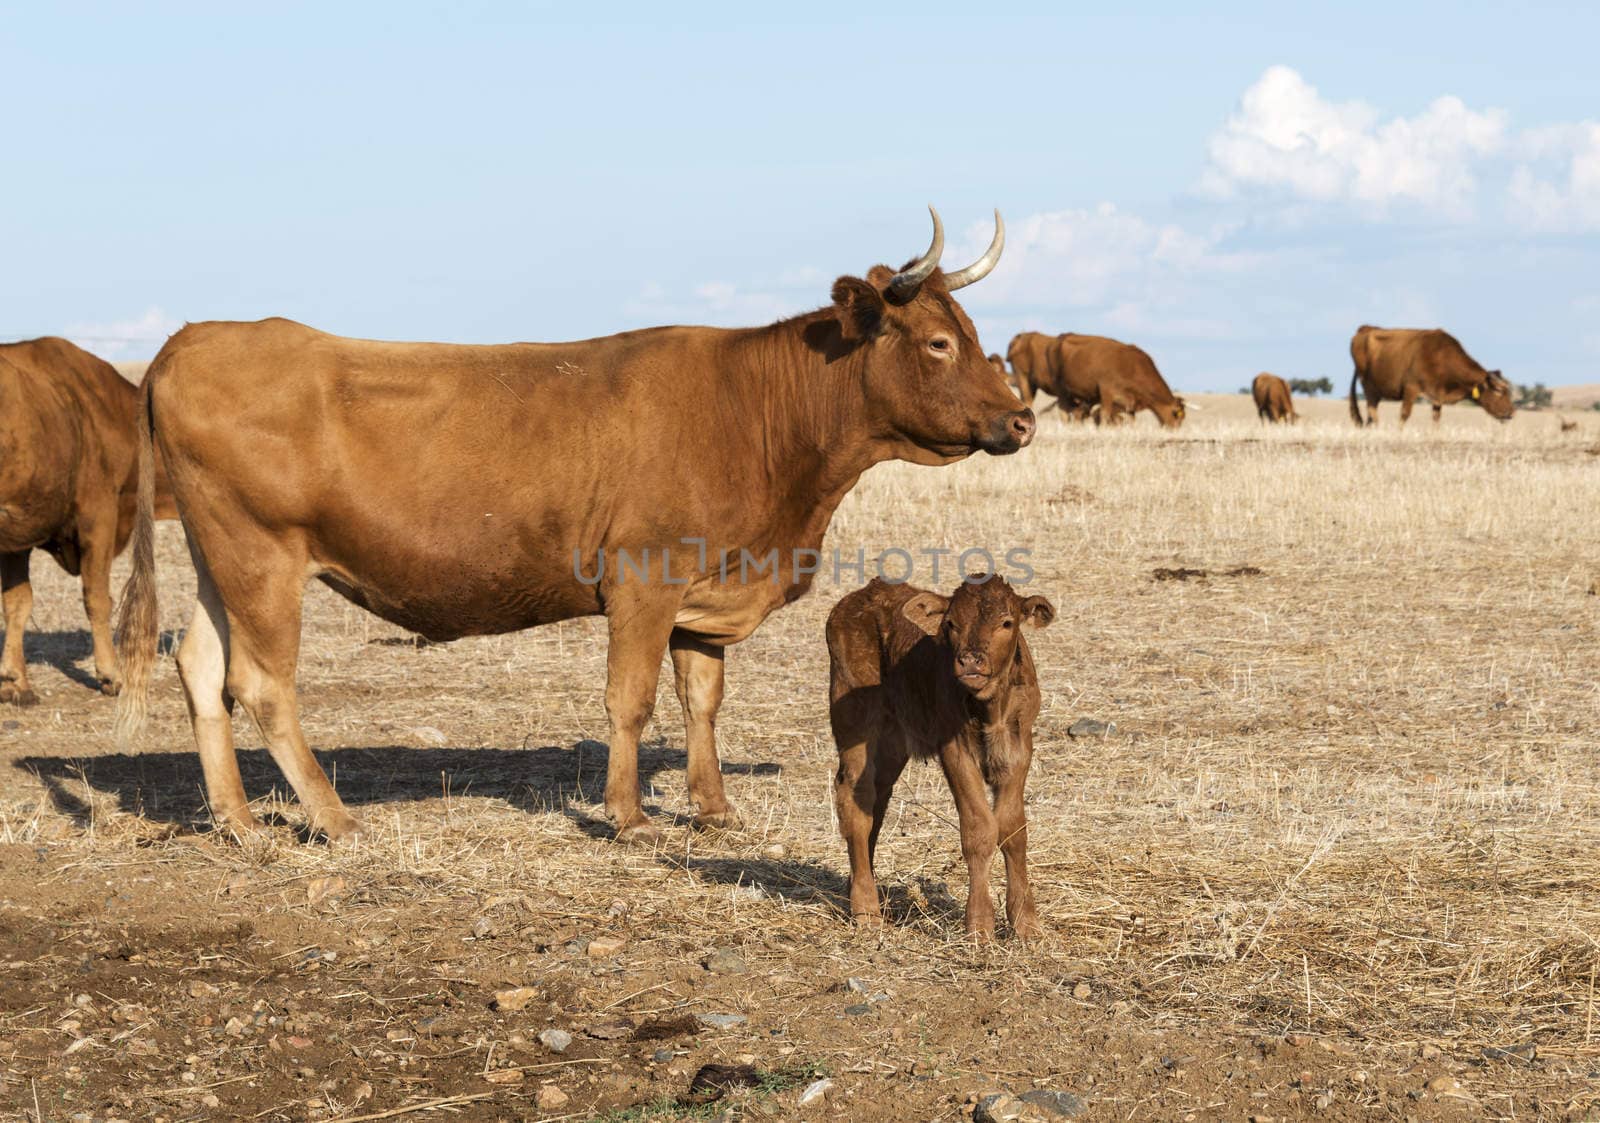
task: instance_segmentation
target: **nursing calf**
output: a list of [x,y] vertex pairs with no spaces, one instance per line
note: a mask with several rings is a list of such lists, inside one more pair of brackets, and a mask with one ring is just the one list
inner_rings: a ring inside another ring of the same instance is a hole
[[1043,627],[1055,618],[1054,606],[1043,596],[1022,597],[998,576],[963,583],[949,596],[877,580],[840,600],[830,614],[826,629],[831,668],[831,724],[840,756],[835,792],[840,827],[850,856],[850,914],[857,923],[883,922],[872,866],[874,851],[894,784],[910,757],[937,757],[957,805],[963,855],[970,871],[965,930],[984,938],[994,933],[994,911],[989,886],[989,869],[997,844],[1006,859],[1006,916],[1014,933],[1027,939],[1041,932],[1027,877],[1024,789],[1032,754],[1032,730],[1041,701],[1034,661],[1022,631],[1024,625]]

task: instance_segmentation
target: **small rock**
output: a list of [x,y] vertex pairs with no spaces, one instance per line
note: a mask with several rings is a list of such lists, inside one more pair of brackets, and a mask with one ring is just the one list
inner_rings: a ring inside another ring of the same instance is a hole
[[238,1017],[231,1017],[225,1025],[224,1032],[230,1036],[241,1037],[244,1035],[246,1028],[246,1023]]
[[189,983],[187,991],[191,998],[204,998],[218,995],[220,991],[216,985],[199,980],[194,980]]
[[786,848],[781,844],[774,843],[764,847],[761,852],[762,856],[770,860],[780,860],[786,856]]
[[588,1036],[602,1040],[613,1040],[632,1035],[635,1028],[632,1022],[625,1020],[618,1020],[610,1022],[597,1024],[588,1028],[584,1031]]
[[499,990],[494,993],[493,1004],[495,1009],[504,1012],[513,1012],[522,1010],[532,1001],[538,997],[539,993],[536,988],[525,986]]
[[472,936],[476,939],[485,939],[495,932],[495,924],[491,918],[485,916],[477,918],[471,929]]
[[292,1048],[299,1049],[309,1048],[313,1043],[312,1039],[306,1037],[295,1035],[288,1036],[287,1042]]
[[1437,1060],[1441,1055],[1441,1051],[1437,1046],[1430,1044],[1424,1044],[1419,1051],[1419,1056],[1422,1061],[1430,1061]]
[[620,952],[625,945],[625,940],[618,937],[597,937],[589,941],[584,953],[591,959],[608,958]]
[[536,1103],[540,1110],[547,1111],[559,1110],[570,1102],[570,1097],[556,1085],[546,1085],[541,1087],[536,1097]]
[[487,1072],[484,1077],[488,1082],[499,1085],[519,1084],[523,1082],[525,1078],[524,1072],[517,1068],[509,1068]]
[[1026,1107],[1020,1100],[1006,1093],[998,1093],[985,1096],[978,1100],[973,1111],[974,1123],[1012,1123],[1022,1117],[1026,1111]]
[[1325,1093],[1317,1096],[1314,1101],[1314,1107],[1318,1110],[1327,1110],[1331,1105],[1333,1101],[1331,1095]]
[[331,876],[313,878],[307,884],[306,893],[308,905],[316,905],[335,898],[349,887],[345,878],[335,875]]
[[1072,993],[1073,998],[1080,1000],[1086,1000],[1090,998],[1092,994],[1092,989],[1089,983],[1081,981],[1074,986]]
[[1040,1089],[1021,1094],[1018,1098],[1028,1106],[1038,1109],[1048,1118],[1073,1118],[1086,1112],[1086,1105],[1083,1099],[1074,1093],[1062,1091]]
[[864,979],[857,977],[848,977],[845,982],[846,989],[852,992],[862,994],[868,993],[870,989],[869,985]]
[[815,1081],[808,1085],[802,1092],[798,1101],[800,1106],[807,1106],[825,1098],[834,1085],[832,1079],[824,1078]]
[[571,1034],[559,1028],[551,1028],[538,1033],[538,1041],[551,1051],[557,1054],[564,1053],[574,1040]]
[[208,1093],[201,1097],[200,1103],[207,1108],[219,1108],[221,1103],[220,1098],[213,1093]]
[[697,1019],[700,1023],[714,1029],[729,1029],[746,1023],[747,1019],[744,1015],[734,1014],[697,1014]]
[[668,1063],[677,1055],[673,1049],[664,1047],[655,1051],[652,1055],[652,1060],[656,1063]]
[[1459,1087],[1458,1083],[1453,1077],[1442,1075],[1429,1080],[1425,1087],[1427,1091],[1437,1095],[1454,1093]]
[[871,1012],[871,1004],[864,1002],[848,1006],[844,1009],[844,1013],[849,1016],[861,1016]]
[[712,952],[704,962],[705,969],[713,973],[726,974],[746,974],[749,969],[744,959],[737,953],[729,949],[719,949]]
[[445,733],[435,727],[428,726],[411,727],[410,733],[419,740],[435,746],[446,746],[449,740]]
[[1115,732],[1116,728],[1115,724],[1088,718],[1083,718],[1074,722],[1068,729],[1068,736],[1075,738],[1081,738],[1099,736],[1107,736]]
[[1536,1044],[1531,1043],[1506,1047],[1489,1046],[1482,1049],[1482,1055],[1485,1060],[1499,1060],[1533,1062],[1537,1056]]

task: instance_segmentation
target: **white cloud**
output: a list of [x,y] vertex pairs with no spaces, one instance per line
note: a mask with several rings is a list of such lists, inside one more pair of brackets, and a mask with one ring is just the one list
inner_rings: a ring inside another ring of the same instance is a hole
[[151,305],[141,316],[104,323],[78,323],[68,327],[63,334],[77,345],[107,360],[115,360],[153,357],[170,335],[182,326],[182,321],[165,313],[162,309]]
[[[1517,165],[1508,188],[1508,212],[1513,221],[1534,230],[1551,231],[1600,230],[1600,123],[1585,122],[1531,130],[1525,134],[1521,146],[1528,162]],[[1555,178],[1542,178],[1541,172]]]
[[1380,210],[1396,204],[1414,204],[1456,219],[1468,215],[1477,192],[1479,168],[1508,147],[1508,117],[1502,110],[1473,111],[1454,95],[1437,98],[1418,116],[1383,119],[1377,110],[1359,101],[1336,102],[1325,99],[1299,73],[1286,66],[1273,66],[1245,91],[1238,110],[1208,142],[1210,162],[1200,184],[1209,195],[1227,198],[1249,190],[1274,191],[1319,202],[1349,202]]

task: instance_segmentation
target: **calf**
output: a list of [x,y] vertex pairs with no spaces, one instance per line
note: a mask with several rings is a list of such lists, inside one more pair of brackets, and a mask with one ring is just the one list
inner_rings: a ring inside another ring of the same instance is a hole
[[984,939],[994,935],[994,913],[988,871],[997,843],[1006,861],[1006,914],[1013,933],[1027,939],[1041,932],[1026,872],[1025,782],[1032,755],[1032,729],[1041,702],[1035,666],[1021,626],[1045,626],[1055,618],[1054,606],[1043,596],[1022,597],[997,575],[964,582],[949,596],[877,580],[839,600],[825,626],[831,666],[831,725],[840,757],[835,792],[839,824],[849,853],[851,918],[859,924],[883,923],[872,864],[876,844],[894,784],[911,756],[937,757],[956,801],[963,854],[970,872],[965,931]]
[[1298,416],[1294,408],[1289,385],[1282,378],[1263,371],[1254,378],[1252,385],[1252,394],[1261,422],[1298,422]]

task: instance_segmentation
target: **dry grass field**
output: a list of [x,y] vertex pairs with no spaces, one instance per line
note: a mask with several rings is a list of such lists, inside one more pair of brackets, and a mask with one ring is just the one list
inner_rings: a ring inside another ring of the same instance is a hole
[[[1203,394],[1183,430],[1075,428],[1046,413],[1034,448],[939,470],[892,464],[872,470],[836,516],[831,547],[1025,547],[1059,620],[1032,638],[1045,693],[1030,791],[1032,868],[1047,940],[973,947],[960,937],[966,877],[940,773],[914,764],[898,790],[878,858],[892,926],[863,935],[842,920],[844,853],[833,823],[823,618],[842,590],[823,584],[731,652],[719,737],[730,792],[751,825],[745,834],[706,838],[688,829],[681,722],[667,682],[640,766],[669,843],[657,853],[614,846],[602,826],[604,630],[598,620],[422,648],[317,585],[309,589],[300,682],[306,732],[372,838],[353,850],[304,841],[296,808],[244,718],[236,722],[249,788],[277,829],[249,847],[210,833],[173,662],[161,659],[140,751],[121,756],[109,739],[114,706],[87,686],[89,646],[75,583],[37,557],[33,675],[43,703],[0,718],[0,1117],[24,1119],[965,1119],[976,1093],[1054,1091],[1085,1119],[1600,1119],[1600,745],[1600,414],[1525,414],[1503,427],[1467,406],[1396,429],[1393,403],[1375,432],[1351,427],[1342,401],[1304,403],[1299,427],[1264,429],[1245,397]],[[163,628],[182,629],[192,586],[178,528],[160,527]],[[687,1096],[692,1075],[708,1063],[753,1065],[760,1082],[717,1099]],[[1085,716],[1116,724],[1110,736],[1073,739],[1067,728]],[[574,1036],[563,1053],[538,1040],[550,1028]],[[802,1106],[802,1088],[825,1076],[827,1093]],[[1207,571],[1159,581],[1156,570]]]

